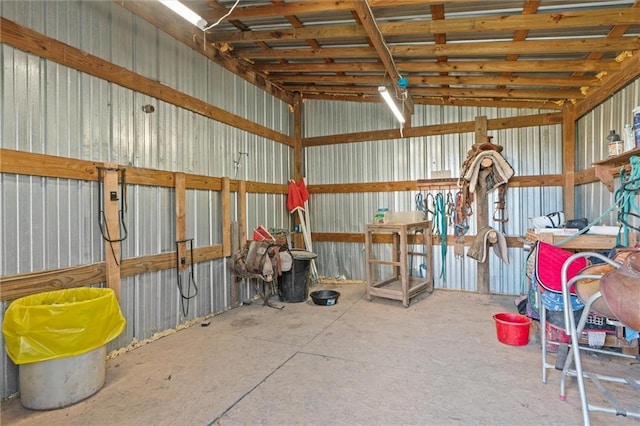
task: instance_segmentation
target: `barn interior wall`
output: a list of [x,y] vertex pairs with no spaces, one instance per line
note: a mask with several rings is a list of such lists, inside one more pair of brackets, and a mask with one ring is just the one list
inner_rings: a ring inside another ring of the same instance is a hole
[[[305,148],[305,168],[309,184],[333,184],[404,181],[434,178],[448,172],[451,178],[459,177],[461,164],[474,141],[474,133],[461,133],[425,137],[320,146]],[[310,200],[312,231],[317,232],[363,232],[365,223],[370,223],[378,207],[386,207],[393,211],[416,210],[415,201],[416,191],[316,194]],[[503,155],[514,169],[516,176],[530,176],[562,173],[562,125],[548,125],[533,127],[489,131],[492,141],[504,147]],[[321,101],[306,101],[305,106],[305,137],[399,127],[384,104],[336,103]],[[529,218],[562,209],[562,189],[558,187],[520,187],[509,189],[507,200],[507,213],[509,220],[504,227],[504,234],[511,236],[523,236],[529,224]],[[411,125],[418,126],[474,121],[477,116],[484,116],[488,119],[540,114],[549,111],[447,106],[416,105]],[[350,279],[365,279],[364,245],[356,243],[322,243],[313,244],[322,264],[322,270],[329,276],[344,276]],[[434,246],[434,266],[436,288],[476,291],[476,261],[468,257],[456,258],[451,247],[444,253],[439,246]],[[510,262],[507,266],[495,258],[491,258],[491,292],[518,295],[522,290],[521,269],[524,254],[521,249],[509,249]],[[452,185],[430,192],[456,195],[457,187]],[[379,245],[376,255],[388,258],[391,246]],[[469,221],[469,235],[475,235],[476,231],[474,216]],[[418,276],[420,264],[413,265],[413,273]],[[496,223],[490,223],[495,229],[500,226]],[[493,206],[494,199],[490,198],[489,206]],[[447,233],[451,236],[453,232],[450,226]]]
[[[615,130],[620,136],[625,124],[633,124],[632,110],[640,105],[640,79],[636,79],[576,122],[576,170],[585,170],[591,167],[591,163],[608,158],[608,144],[606,138],[611,130]],[[608,214],[604,213],[615,203],[615,195],[599,182],[596,182],[576,187],[576,217],[586,217],[589,221],[593,221],[604,215],[598,225],[618,226],[617,215],[615,211]],[[620,189],[620,181],[615,179],[615,190]]]
[[[452,177],[458,177],[460,166],[475,137],[471,132],[427,137],[320,146],[305,149],[305,165],[310,184],[336,184],[425,179],[433,178],[435,172],[450,171]],[[387,207],[393,211],[415,210],[415,192],[351,193],[323,194],[312,196],[311,208],[319,213],[312,216],[312,230],[319,232],[363,232],[364,223],[369,223],[378,207]],[[513,167],[517,177],[562,174],[562,125],[549,125],[488,132],[495,143],[504,146],[503,154]],[[593,162],[606,158],[608,154],[606,137],[612,128],[620,134],[624,124],[632,122],[632,109],[640,104],[640,80],[637,79],[576,122],[576,171],[587,170]],[[309,137],[398,127],[384,104],[334,103],[314,100],[305,104],[305,115],[314,119],[305,121],[305,136]],[[508,221],[504,229],[506,236],[522,236],[531,225],[529,218],[563,210],[563,191],[561,187],[510,187],[507,197]],[[323,271],[330,276],[342,276],[352,279],[365,279],[364,245],[355,243],[322,243],[313,244],[323,262]],[[540,113],[544,111],[527,110],[418,105],[412,121],[413,126],[451,123],[474,120],[476,116],[485,116],[489,119]],[[470,258],[455,258],[451,249],[445,255],[438,247],[434,247],[434,264],[436,287],[476,291],[476,263]],[[518,248],[509,248],[510,265],[505,265],[495,257],[490,259],[490,287],[492,292],[517,295],[524,287],[522,272],[527,253]],[[575,187],[576,210],[573,216],[594,220],[613,205],[615,196],[597,181]],[[616,226],[618,222],[614,212],[597,224]],[[390,246],[381,245],[376,256],[389,257]],[[471,219],[469,233],[475,234],[475,222]],[[419,274],[419,264],[412,273]]]
[[[286,183],[292,172],[293,153],[290,147],[220,123],[181,108],[2,44],[0,50],[2,95],[0,148],[98,162],[112,162],[124,166],[279,184]],[[269,128],[289,135],[293,116],[285,104],[186,47],[113,2],[58,2],[42,1],[20,2],[0,2],[0,14],[8,19]],[[0,238],[0,277],[102,262],[111,254],[105,250],[98,226],[98,182],[1,173],[0,186],[2,227]],[[228,309],[231,305],[229,266],[225,258],[197,263],[194,270],[199,294],[188,302],[188,312],[183,312],[175,268],[122,278],[121,306],[128,323],[124,332],[108,345],[108,350],[118,349],[171,329],[184,322]],[[122,245],[123,259],[176,251],[175,192],[172,188],[129,184],[127,192],[125,221],[129,235]],[[222,244],[222,200],[220,191],[186,189],[187,238],[193,238],[193,248]],[[261,224],[288,229],[290,220],[284,194],[247,194],[247,229],[252,229]],[[2,350],[0,361],[2,367],[1,398],[17,392],[17,368]],[[253,282],[241,285],[240,301],[253,297]],[[232,220],[237,218],[237,201],[231,203]],[[143,106],[153,106],[153,113],[143,111]]]
[[[293,150],[289,147],[203,117],[186,110],[2,44],[0,48],[2,98],[0,148],[136,167],[280,184],[292,177]],[[2,1],[0,15],[11,20],[278,132],[292,134],[293,122],[288,106],[195,52],[120,7],[116,2]],[[104,261],[106,253],[96,222],[97,182],[2,173],[0,180],[1,248],[0,277]],[[428,179],[447,169],[454,178],[474,138],[471,133],[305,148],[304,173],[310,184],[377,182]],[[228,264],[222,259],[198,263],[195,269],[199,292],[184,316],[174,268],[123,279],[122,308],[128,322],[125,332],[108,346],[111,351],[170,329],[183,322],[227,309],[230,305]],[[169,188],[131,185],[127,194],[127,222],[129,234],[123,245],[123,258],[175,251],[174,192]],[[397,211],[414,209],[415,191],[344,194],[313,194],[310,203],[313,232],[361,232],[378,206]],[[489,132],[495,143],[505,146],[505,155],[518,176],[562,173],[562,125],[551,125]],[[306,101],[304,137],[392,128],[397,125],[383,105]],[[187,234],[198,248],[222,243],[221,196],[217,191],[187,190]],[[510,188],[507,200],[509,222],[504,226],[507,235],[518,236],[525,232],[530,217],[562,209],[561,187]],[[315,242],[321,275],[364,279],[364,257],[362,244]],[[546,111],[418,105],[413,118],[414,126],[472,121],[478,116],[497,118],[542,113]],[[467,257],[456,259],[451,248],[444,257],[436,246],[434,270],[437,288],[476,291],[476,263]],[[247,198],[247,231],[260,224],[280,228],[291,227],[284,194],[249,194]],[[638,80],[581,120],[586,135],[589,118],[601,121],[590,133],[606,136],[605,129],[622,127],[616,112],[638,105]],[[491,256],[491,292],[516,295],[522,291],[523,250],[511,248],[509,266]],[[596,184],[577,188],[578,212],[593,215],[588,197],[600,196],[598,211],[612,199]],[[3,353],[0,360],[3,373],[0,394],[3,398],[17,392],[17,368]],[[605,154],[601,140],[592,138],[578,152],[578,164],[584,167]],[[242,287],[242,299],[254,294],[250,283]],[[153,106],[154,113],[143,112],[143,106]],[[477,230],[471,221],[470,235]],[[239,215],[234,203],[231,214]],[[379,246],[380,254],[390,248]]]

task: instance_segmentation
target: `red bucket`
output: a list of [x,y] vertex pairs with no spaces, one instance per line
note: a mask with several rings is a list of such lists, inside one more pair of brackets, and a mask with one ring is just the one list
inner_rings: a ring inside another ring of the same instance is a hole
[[523,315],[512,313],[496,313],[493,317],[496,324],[497,339],[501,342],[509,345],[520,346],[528,344],[529,338],[530,327],[532,320],[528,317]]

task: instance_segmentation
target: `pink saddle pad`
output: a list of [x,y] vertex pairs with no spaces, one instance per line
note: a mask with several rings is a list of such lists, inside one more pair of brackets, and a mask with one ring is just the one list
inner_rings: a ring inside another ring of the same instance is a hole
[[[538,241],[536,249],[536,267],[535,265],[536,274],[539,284],[547,290],[558,293],[562,293],[562,268],[565,261],[574,253],[541,241]],[[586,258],[580,258],[573,261],[569,266],[567,273],[567,282],[576,275],[587,266],[587,262]],[[574,285],[570,290],[570,294],[575,294]]]

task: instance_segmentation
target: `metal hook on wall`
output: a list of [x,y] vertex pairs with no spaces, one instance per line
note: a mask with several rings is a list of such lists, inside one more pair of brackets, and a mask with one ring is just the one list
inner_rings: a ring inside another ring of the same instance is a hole
[[237,178],[238,173],[239,169],[241,166],[241,161],[244,155],[248,157],[249,154],[246,152],[238,152],[238,158],[233,160],[235,172],[234,173],[234,178]]

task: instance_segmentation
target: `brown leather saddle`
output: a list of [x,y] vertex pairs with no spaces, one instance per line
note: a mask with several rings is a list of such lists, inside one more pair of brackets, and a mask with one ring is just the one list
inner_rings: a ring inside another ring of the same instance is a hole
[[581,279],[576,282],[575,287],[577,295],[585,302],[597,292],[601,291],[602,297],[593,302],[592,309],[606,317],[618,320],[627,326],[636,330],[640,330],[640,252],[636,249],[622,249],[612,259],[621,265],[617,267],[609,264],[596,264],[588,266],[579,273],[586,274],[603,275],[598,279]]

